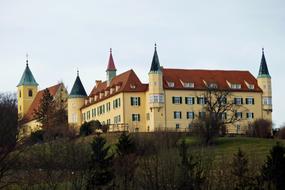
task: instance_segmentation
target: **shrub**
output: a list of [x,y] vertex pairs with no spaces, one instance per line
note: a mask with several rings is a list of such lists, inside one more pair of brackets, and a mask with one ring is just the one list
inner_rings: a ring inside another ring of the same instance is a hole
[[283,128],[282,126],[278,132],[278,138],[283,139],[285,139],[285,126],[283,126]]
[[98,129],[102,129],[102,127],[101,123],[97,120],[93,121],[83,123],[81,127],[80,128],[80,135],[83,136],[81,135],[86,136],[91,135],[94,131]]
[[44,130],[39,130],[32,132],[30,138],[31,142],[34,143],[40,143],[44,141]]
[[272,122],[268,120],[262,119],[257,119],[259,120],[255,120],[252,124],[250,124],[248,129],[247,131],[247,135],[251,137],[268,138],[272,137]]

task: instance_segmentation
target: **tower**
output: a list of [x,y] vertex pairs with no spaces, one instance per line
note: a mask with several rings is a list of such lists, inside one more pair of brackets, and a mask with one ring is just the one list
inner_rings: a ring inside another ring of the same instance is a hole
[[163,78],[162,69],[160,65],[159,59],[158,57],[156,43],[153,57],[150,70],[148,74],[149,80],[149,97],[150,117],[150,124],[149,129],[150,131],[159,130],[165,127],[165,110],[164,101]]
[[257,79],[259,87],[263,90],[262,99],[262,104],[263,110],[262,115],[263,113],[263,118],[272,121],[272,93],[271,78],[267,65],[264,53],[264,48],[262,48],[262,56],[259,71]]
[[86,92],[83,86],[79,76],[79,71],[77,71],[77,76],[71,91],[69,96],[68,99],[68,123],[71,124],[72,124],[78,127],[82,124],[82,119],[81,108],[84,104],[85,99],[87,96]]
[[106,71],[106,72],[107,83],[108,87],[111,81],[116,75],[116,71],[117,71],[115,66],[112,54],[112,48],[110,48],[110,54],[108,64]]
[[17,86],[18,92],[17,91],[18,107],[18,113],[19,119],[22,119],[27,112],[33,101],[38,91],[38,84],[35,79],[29,67],[28,61],[28,57],[27,55],[26,63],[26,67],[19,83]]

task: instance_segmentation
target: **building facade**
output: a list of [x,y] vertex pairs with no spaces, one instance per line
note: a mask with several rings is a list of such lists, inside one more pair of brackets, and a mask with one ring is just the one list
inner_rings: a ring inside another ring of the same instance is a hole
[[205,93],[209,87],[212,87],[231,92],[227,100],[233,102],[240,107],[235,113],[240,120],[227,125],[227,129],[228,133],[244,133],[249,125],[256,119],[264,118],[272,121],[272,101],[271,78],[268,69],[263,48],[262,51],[262,57],[259,72],[256,79],[249,71],[205,70],[181,69],[163,68],[160,64],[156,46],[148,75],[148,84],[142,83],[136,74],[132,69],[117,75],[113,56],[111,50],[106,73],[106,81],[97,80],[95,85],[88,96],[78,74],[68,99],[68,120],[69,124],[79,127],[85,122],[95,120],[99,120],[102,124],[109,125],[110,131],[126,128],[130,131],[147,132],[162,130],[186,130],[192,127],[194,121],[205,116],[205,103],[206,105]]

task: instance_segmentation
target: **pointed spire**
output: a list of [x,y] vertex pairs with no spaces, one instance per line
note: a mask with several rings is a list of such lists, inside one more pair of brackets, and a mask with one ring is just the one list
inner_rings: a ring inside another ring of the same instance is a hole
[[108,64],[106,72],[107,71],[116,71],[116,69],[113,58],[112,53],[112,48],[110,48],[110,54]]
[[69,98],[82,98],[87,97],[87,93],[86,92],[79,76],[79,71],[77,68],[77,76],[73,86],[70,93]]
[[155,42],[155,44],[154,53],[151,66],[150,72],[154,71],[152,72],[157,72],[161,70],[158,56],[157,51],[157,46]]
[[34,86],[38,86],[38,84],[35,79],[29,67],[28,62],[28,54],[26,54],[26,67],[23,73],[20,81],[18,85],[17,84],[17,88],[18,86],[27,85]]
[[266,61],[264,53],[264,48],[262,48],[262,56],[260,65],[258,77],[269,77],[270,79],[270,76]]

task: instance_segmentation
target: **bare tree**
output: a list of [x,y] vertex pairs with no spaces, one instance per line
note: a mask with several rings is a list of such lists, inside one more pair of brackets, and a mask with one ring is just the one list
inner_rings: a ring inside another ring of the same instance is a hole
[[245,112],[246,109],[241,105],[243,103],[238,104],[230,91],[216,87],[207,87],[207,88],[204,94],[204,105],[205,115],[199,115],[199,119],[202,123],[200,121],[200,129],[202,126],[203,137],[206,144],[211,144],[213,139],[223,132],[223,129],[226,130],[226,125],[234,123],[242,119],[237,115],[237,111],[241,112]]

